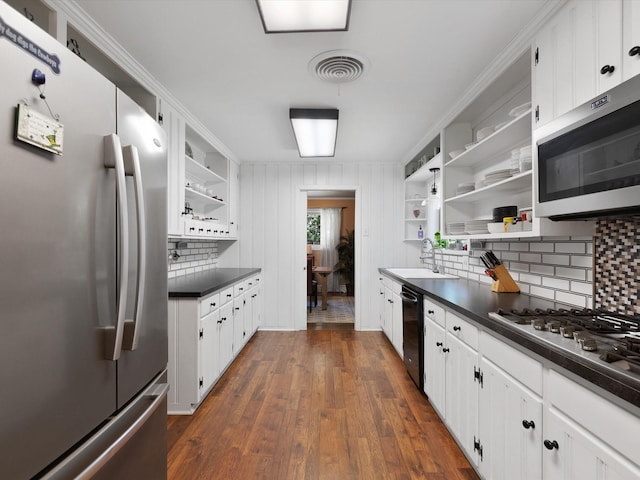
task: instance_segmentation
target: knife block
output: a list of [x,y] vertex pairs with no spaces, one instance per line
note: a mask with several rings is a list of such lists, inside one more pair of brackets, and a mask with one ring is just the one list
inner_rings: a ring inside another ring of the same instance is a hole
[[507,269],[502,265],[498,265],[492,269],[494,273],[498,278],[492,282],[491,290],[495,292],[506,292],[517,293],[521,291],[518,286],[511,276]]

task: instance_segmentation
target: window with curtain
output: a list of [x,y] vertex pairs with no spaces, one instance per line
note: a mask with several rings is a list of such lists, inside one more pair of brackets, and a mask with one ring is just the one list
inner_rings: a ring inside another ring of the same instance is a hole
[[[320,238],[321,260],[321,265],[333,268],[338,260],[338,254],[336,248],[340,240],[342,208],[322,208],[320,211]],[[330,274],[327,278],[328,291],[338,292],[340,287],[339,283],[340,279],[338,274]]]

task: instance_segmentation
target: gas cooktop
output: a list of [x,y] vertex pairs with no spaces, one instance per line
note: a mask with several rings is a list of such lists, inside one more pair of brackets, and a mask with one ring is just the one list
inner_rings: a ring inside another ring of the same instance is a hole
[[510,324],[529,335],[537,338],[543,342],[573,356],[624,376],[637,382],[640,381],[640,317],[590,309],[563,309],[533,310],[527,309],[505,311],[500,309],[496,312],[492,312],[488,315],[493,319]]

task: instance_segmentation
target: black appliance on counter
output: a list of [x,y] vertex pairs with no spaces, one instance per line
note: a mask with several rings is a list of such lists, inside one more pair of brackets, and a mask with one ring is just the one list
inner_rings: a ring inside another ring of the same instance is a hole
[[562,309],[536,310],[525,309],[521,310],[502,311],[488,313],[491,318],[516,326],[520,330],[541,340],[548,345],[588,362],[599,368],[636,381],[640,381],[640,317],[590,309]]
[[403,325],[403,348],[404,362],[409,374],[420,391],[424,391],[424,330],[423,301],[422,294],[415,291],[403,284],[401,294],[402,299]]

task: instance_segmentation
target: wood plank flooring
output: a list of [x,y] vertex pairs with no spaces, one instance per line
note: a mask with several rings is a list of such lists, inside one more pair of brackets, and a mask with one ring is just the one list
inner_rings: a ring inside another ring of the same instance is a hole
[[361,332],[350,330],[309,330],[297,332],[257,332],[193,416],[170,416],[168,422],[168,477],[172,480],[217,479],[397,479],[468,480],[478,478],[427,400],[413,384],[396,352],[381,332]]

